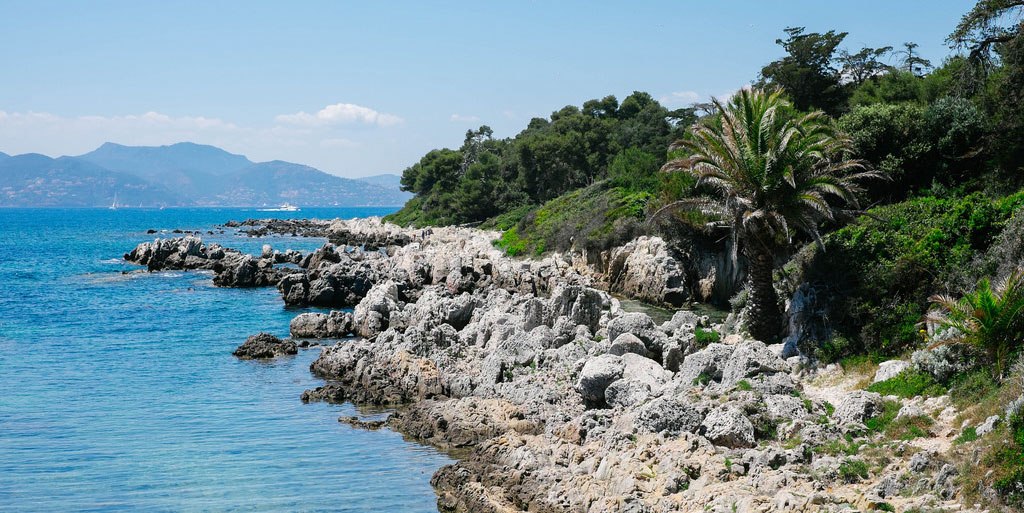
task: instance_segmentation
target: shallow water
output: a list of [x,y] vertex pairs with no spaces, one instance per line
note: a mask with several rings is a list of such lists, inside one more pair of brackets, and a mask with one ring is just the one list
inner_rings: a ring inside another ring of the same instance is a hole
[[[301,404],[299,393],[322,382],[311,377],[307,367],[320,351],[314,348],[267,363],[237,360],[229,353],[249,335],[261,330],[285,336],[290,318],[304,310],[285,309],[275,289],[242,290],[213,288],[209,272],[121,273],[138,267],[124,263],[120,256],[139,242],[154,239],[145,229],[209,229],[215,224],[252,217],[358,217],[388,213],[388,209],[334,209],[268,213],[239,209],[100,210],[0,209],[0,511],[437,511],[429,477],[450,459],[436,451],[407,441],[392,431],[359,431],[338,423],[337,416],[357,414],[352,405]],[[314,249],[325,241],[287,237],[247,238],[229,234],[203,238],[254,253],[266,242],[278,249]]]

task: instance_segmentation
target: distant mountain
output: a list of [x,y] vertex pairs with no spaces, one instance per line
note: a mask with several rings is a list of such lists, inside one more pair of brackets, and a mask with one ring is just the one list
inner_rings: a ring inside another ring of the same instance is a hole
[[381,187],[391,189],[400,189],[401,185],[400,180],[401,180],[401,176],[393,174],[380,174],[366,177],[357,178],[357,180]]
[[241,205],[274,205],[286,202],[297,205],[329,205],[346,206],[350,205],[381,206],[401,205],[407,200],[400,191],[392,190],[354,180],[334,176],[308,166],[281,161],[272,161],[252,165],[230,175],[230,182],[235,184],[212,201],[218,204]]
[[132,174],[164,186],[186,198],[200,196],[226,187],[223,177],[254,164],[244,156],[227,152],[217,147],[192,143],[179,143],[167,146],[145,146],[131,147],[108,142],[91,152],[77,157],[111,170]]
[[175,204],[179,201],[175,194],[161,186],[152,184],[136,176],[112,171],[88,162],[71,157],[52,158],[38,154],[26,154],[0,159],[0,206],[70,206],[79,207],[112,204],[116,193],[118,204],[136,205]]
[[5,153],[1,152],[0,153],[0,160],[2,160],[10,157],[11,156]]
[[308,166],[280,161],[254,163],[244,156],[230,153],[214,146],[186,143],[155,147],[136,147],[105,143],[94,151],[75,157],[50,158],[43,155],[29,154],[11,157],[0,153],[0,206],[103,206],[111,203],[116,192],[119,204],[155,206],[252,206],[275,205],[285,202],[300,206],[401,206],[411,196],[392,187],[337,177]]

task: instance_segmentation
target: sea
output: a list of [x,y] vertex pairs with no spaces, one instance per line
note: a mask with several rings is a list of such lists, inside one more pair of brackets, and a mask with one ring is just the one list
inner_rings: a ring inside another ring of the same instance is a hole
[[251,511],[436,512],[436,496],[428,480],[437,469],[453,460],[387,429],[366,432],[338,423],[338,416],[381,416],[388,411],[362,410],[350,404],[300,403],[301,391],[323,384],[308,371],[320,348],[300,349],[299,354],[268,361],[240,361],[230,354],[248,336],[261,331],[287,337],[290,318],[309,309],[286,308],[275,288],[231,289],[213,287],[211,272],[140,272],[121,257],[138,243],[172,235],[172,229],[202,230],[204,239],[258,255],[264,243],[276,249],[314,250],[326,240],[285,236],[250,238],[231,230],[219,235],[214,225],[251,218],[352,218],[391,213],[388,208],[306,208],[298,212],[262,212],[255,209],[0,209],[0,512],[61,511]]

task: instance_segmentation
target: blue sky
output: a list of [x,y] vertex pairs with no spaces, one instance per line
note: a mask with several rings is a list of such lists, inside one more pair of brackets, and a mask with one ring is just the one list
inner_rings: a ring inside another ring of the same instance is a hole
[[127,144],[167,144],[184,140],[217,145],[257,160],[281,159],[308,164],[338,175],[351,177],[400,171],[433,147],[459,146],[466,130],[487,123],[500,136],[512,136],[534,116],[546,116],[563,106],[610,94],[622,97],[641,89],[678,107],[712,95],[726,95],[753,80],[762,66],[782,54],[775,42],[786,26],[806,26],[809,31],[847,30],[846,48],[918,42],[923,56],[937,63],[950,53],[943,40],[974,2],[967,0],[833,2],[829,1],[607,2],[587,1],[511,2],[61,2],[0,0],[0,151],[11,153],[38,152],[53,156],[85,153],[107,140]]

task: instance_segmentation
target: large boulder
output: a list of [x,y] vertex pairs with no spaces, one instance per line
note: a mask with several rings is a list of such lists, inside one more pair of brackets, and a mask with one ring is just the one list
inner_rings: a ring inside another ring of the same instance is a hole
[[701,424],[701,434],[714,444],[732,448],[751,447],[755,445],[754,429],[752,424],[740,409],[732,406],[721,406],[710,411]]
[[304,313],[297,316],[290,321],[290,331],[293,338],[340,338],[348,336],[352,333],[352,316],[351,312],[332,311],[328,314],[322,313]]
[[353,320],[354,330],[356,334],[367,338],[375,336],[388,328],[392,312],[397,311],[400,307],[397,284],[392,281],[388,281],[372,287],[365,297],[356,307],[353,314]]
[[775,395],[766,395],[764,398],[766,414],[773,420],[780,421],[798,419],[808,414],[808,412],[801,398],[791,395],[777,394]]
[[630,312],[611,319],[607,324],[608,338],[613,341],[617,340],[620,335],[627,333],[634,335],[641,340],[649,353],[660,361],[662,355],[666,336],[647,314],[635,312]]
[[664,432],[671,436],[677,436],[684,432],[698,432],[707,409],[681,399],[662,396],[654,399],[640,406],[633,415],[633,427],[635,431],[642,433],[657,433]]
[[263,359],[272,358],[283,355],[296,354],[298,351],[297,345],[291,340],[283,340],[273,335],[261,332],[259,334],[248,337],[246,341],[237,348],[232,354],[241,359]]
[[614,355],[621,356],[627,353],[631,353],[646,356],[649,354],[645,345],[638,337],[630,333],[622,333],[615,338],[609,349],[609,353]]
[[598,330],[605,298],[599,291],[581,286],[561,286],[552,293],[549,303],[553,317],[566,316],[577,325],[585,325],[594,333]]
[[903,360],[891,360],[880,363],[873,380],[875,383],[888,380],[894,378],[907,369],[911,368],[911,363]]
[[605,401],[611,406],[620,406],[629,407],[641,404],[653,396],[655,391],[659,390],[671,377],[671,373],[662,368],[660,364],[646,357],[633,353],[627,353],[620,356],[623,369],[622,378],[611,383],[605,390]]
[[658,237],[643,236],[611,251],[607,274],[610,290],[634,298],[651,303],[665,303],[675,306],[681,306],[689,297],[686,280],[686,270],[671,253],[664,240]]
[[837,422],[841,426],[846,426],[852,424],[861,424],[882,412],[882,401],[881,396],[877,393],[860,390],[856,390],[845,395],[836,407],[833,415]]
[[576,387],[587,404],[594,406],[605,406],[605,393],[608,386],[622,377],[624,368],[621,357],[606,354],[592,358],[585,363],[579,377]]
[[686,356],[680,367],[677,379],[685,385],[705,384],[711,381],[721,381],[724,367],[733,351],[733,347],[719,343],[711,343],[705,348]]
[[723,367],[721,383],[727,387],[735,386],[739,381],[764,374],[772,374],[789,371],[789,365],[766,347],[763,342],[747,340],[737,345]]

